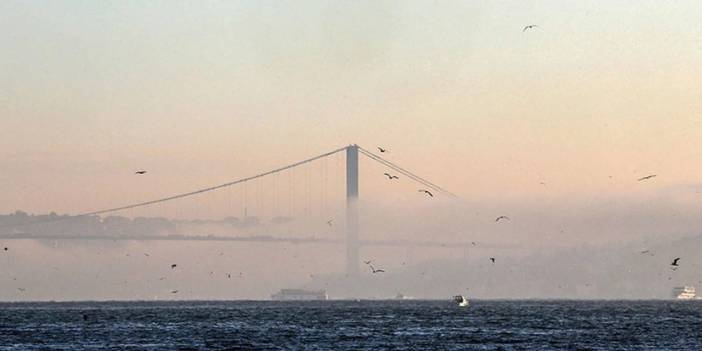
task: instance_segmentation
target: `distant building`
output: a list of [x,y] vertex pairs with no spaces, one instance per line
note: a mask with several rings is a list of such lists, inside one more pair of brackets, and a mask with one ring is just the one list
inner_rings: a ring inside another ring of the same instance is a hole
[[281,289],[278,293],[271,295],[271,299],[275,300],[288,301],[294,301],[317,300],[328,300],[328,296],[325,290],[314,291],[299,289]]

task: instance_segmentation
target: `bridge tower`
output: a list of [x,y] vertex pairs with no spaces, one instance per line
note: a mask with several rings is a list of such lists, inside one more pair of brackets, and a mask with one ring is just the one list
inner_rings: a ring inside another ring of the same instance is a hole
[[346,272],[347,276],[353,278],[358,277],[359,273],[359,206],[358,202],[359,190],[359,180],[358,145],[354,144],[346,147],[346,190],[347,194],[346,207]]

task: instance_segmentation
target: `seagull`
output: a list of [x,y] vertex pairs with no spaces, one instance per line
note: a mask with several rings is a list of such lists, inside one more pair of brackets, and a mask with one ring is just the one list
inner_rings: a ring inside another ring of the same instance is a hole
[[388,152],[388,150],[378,146],[379,147],[377,147],[380,152],[383,153]]
[[177,266],[177,264],[172,264],[171,267],[171,269],[175,269]]
[[495,220],[495,222],[498,222],[503,219],[506,220],[510,220],[509,217],[503,215],[498,217]]
[[638,181],[648,180],[649,179],[653,178],[657,176],[656,174],[652,174],[652,175],[645,176],[641,178],[638,179]]
[[523,32],[525,32],[527,30],[537,28],[540,26],[536,25],[528,25],[523,28]]
[[157,279],[161,281],[167,279],[164,277],[159,277],[161,278]]
[[4,251],[8,251],[8,247],[4,247]]
[[678,267],[679,267],[678,262],[681,258],[675,258],[671,264],[671,266]]
[[388,177],[389,180],[395,179],[399,179],[399,177],[398,176],[392,175],[388,173],[384,173],[384,175]]
[[363,264],[370,265],[371,261],[369,259],[368,261],[362,261],[365,263]]
[[328,220],[326,223],[329,225],[327,226],[332,226],[333,219]]
[[18,290],[22,292],[26,291],[26,289],[24,288],[17,288]]
[[430,196],[431,197],[433,197],[433,195],[430,191],[423,189],[419,189],[418,192],[423,192]]
[[140,171],[136,171],[135,174],[140,175],[146,174],[148,172],[144,170],[138,170]]
[[476,242],[472,241],[474,242],[471,242],[471,245],[476,246]]
[[380,269],[376,269],[371,265],[369,263],[369,265],[371,269],[373,274],[378,273],[386,272],[384,270]]
[[495,258],[493,257],[488,258],[491,260],[494,265],[495,262]]
[[231,279],[229,278],[231,278],[231,274],[227,273],[227,278]]
[[148,253],[144,253],[144,256],[149,257],[150,255]]
[[172,290],[171,293],[174,294],[178,293],[178,290]]

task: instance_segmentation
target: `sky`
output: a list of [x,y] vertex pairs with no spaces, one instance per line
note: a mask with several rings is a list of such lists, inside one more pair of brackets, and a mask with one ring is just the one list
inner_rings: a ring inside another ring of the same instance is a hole
[[[529,241],[525,232],[537,231],[546,223],[555,231],[566,223],[579,229],[562,243],[586,242],[593,227],[604,241],[616,233],[626,239],[643,238],[642,231],[689,233],[700,227],[694,216],[702,200],[702,94],[698,86],[702,76],[702,4],[698,1],[467,1],[239,1],[233,2],[141,1],[8,1],[0,4],[0,214],[22,210],[32,213],[78,213],[170,195],[241,178],[355,143],[373,151],[377,145],[391,149],[387,158],[459,195],[465,203],[449,212],[455,217],[474,218],[480,223],[461,223],[469,228],[484,228],[497,214],[530,213],[530,229],[501,239]],[[411,183],[398,190],[386,188],[380,175],[385,170],[366,161],[362,164],[361,195],[384,213],[395,206],[411,213],[432,213]],[[135,177],[134,170],[148,169],[148,177]],[[644,183],[636,180],[651,173],[658,176]],[[533,24],[539,27],[524,32],[522,27]],[[380,214],[368,220],[383,223]]]

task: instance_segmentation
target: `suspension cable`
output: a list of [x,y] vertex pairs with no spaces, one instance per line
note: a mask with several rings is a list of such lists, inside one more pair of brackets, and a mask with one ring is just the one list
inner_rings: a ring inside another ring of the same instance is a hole
[[385,165],[426,186],[434,190],[438,191],[447,195],[454,198],[459,198],[457,195],[413,173],[369,151],[359,146],[358,147],[359,151],[368,157],[375,161]]

